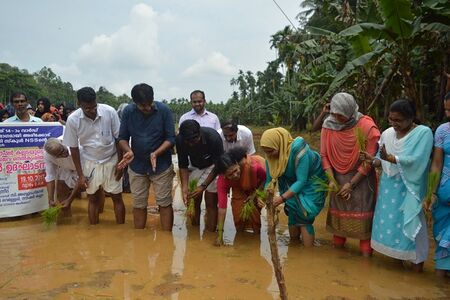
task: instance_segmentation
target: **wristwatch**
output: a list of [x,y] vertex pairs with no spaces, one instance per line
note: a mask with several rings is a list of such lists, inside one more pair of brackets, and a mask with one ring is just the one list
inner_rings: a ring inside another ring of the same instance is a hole
[[282,198],[283,203],[285,203],[287,199],[281,194],[280,193],[281,200]]
[[206,190],[207,186],[205,183],[202,183],[200,186],[204,189]]

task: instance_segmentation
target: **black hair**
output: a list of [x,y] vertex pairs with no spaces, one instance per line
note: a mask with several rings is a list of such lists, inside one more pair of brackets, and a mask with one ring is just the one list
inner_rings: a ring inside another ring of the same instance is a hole
[[193,120],[186,120],[180,124],[179,133],[181,137],[185,140],[191,139],[199,136],[200,134],[200,125],[197,121]]
[[43,113],[50,112],[50,109],[51,103],[49,99],[45,97],[44,97],[37,99],[37,104],[39,104],[39,102],[43,102],[44,108],[44,109]]
[[13,92],[10,96],[10,103],[13,103],[13,99],[21,96],[24,96],[27,101],[28,101],[28,99],[25,93],[24,92],[17,91]]
[[9,118],[10,116],[10,115],[7,109],[1,109],[0,112],[0,122],[2,122],[3,116],[3,115],[7,114]]
[[247,150],[243,147],[234,147],[227,151],[227,152],[235,161],[239,162],[244,158],[247,156]]
[[450,92],[448,93],[444,96],[444,101],[449,101],[450,99]]
[[63,109],[64,111],[65,105],[64,103],[59,103],[56,107],[58,110],[62,105]]
[[236,121],[232,119],[229,119],[221,122],[221,127],[222,129],[226,128],[232,130],[230,131],[237,132],[238,130],[238,126],[237,121]]
[[224,174],[228,168],[234,165],[238,164],[238,161],[233,158],[230,154],[229,152],[222,154],[215,163],[215,171],[219,174]]
[[193,95],[198,93],[202,95],[203,99],[206,100],[205,98],[205,94],[204,91],[199,90],[195,90],[190,93],[190,98],[192,101],[192,97]]
[[88,103],[92,103],[96,101],[96,94],[94,89],[90,87],[83,87],[77,91],[77,98],[79,102]]
[[153,89],[150,85],[143,83],[139,83],[141,84],[137,84],[132,88],[131,93],[132,98],[134,102],[138,104],[138,103],[151,102],[154,100],[154,93]]
[[69,113],[73,113],[71,112],[75,111],[75,107],[73,105],[69,104],[65,106],[64,105],[63,114],[61,117],[64,121],[67,121],[68,115],[69,117]]
[[395,112],[399,113],[404,117],[407,119],[413,119],[416,123],[416,108],[414,103],[408,99],[398,99],[391,104],[389,110],[391,112]]

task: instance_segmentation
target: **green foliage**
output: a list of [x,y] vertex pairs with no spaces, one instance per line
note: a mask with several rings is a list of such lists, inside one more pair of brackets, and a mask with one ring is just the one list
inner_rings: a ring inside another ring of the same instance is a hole
[[252,198],[245,202],[243,207],[240,213],[240,219],[245,222],[246,221],[250,219],[256,208],[254,201],[254,197],[252,197]]
[[411,1],[407,0],[379,0],[380,4],[382,13],[385,19],[385,25],[387,29],[391,30],[400,38],[407,38],[411,35],[412,29],[411,25],[413,20],[413,16],[411,10]]
[[[325,173],[326,177],[327,178],[321,178],[317,176],[312,177],[313,181],[313,185],[314,184],[316,188],[315,189],[316,192],[323,192],[327,194],[326,198],[327,202],[330,198],[331,193],[337,193],[341,188],[341,187],[333,176],[331,176],[327,173]],[[329,184],[331,182],[335,183],[334,184],[333,188],[332,186],[331,188]]]
[[71,83],[67,82],[63,82],[60,77],[55,74],[50,68],[44,67],[41,70],[33,74],[33,76],[37,84],[40,88],[40,97],[46,97],[50,99],[51,103],[56,105],[60,103],[69,104],[75,106],[76,102],[76,96]]
[[[386,109],[393,100],[405,96],[415,101],[420,116],[425,114],[435,124],[443,114],[441,101],[435,101],[442,98],[445,77],[441,71],[448,71],[448,45],[450,41],[450,2],[446,0],[427,0],[419,1],[397,0],[306,0],[301,3],[302,11],[298,14],[299,28],[284,27],[270,37],[270,48],[277,52],[277,57],[268,63],[265,70],[255,72],[240,70],[230,82],[234,90],[225,103],[208,103],[207,108],[223,119],[234,118],[241,124],[283,126],[290,125],[295,129],[303,129],[315,119],[321,108],[336,92],[345,91],[352,94],[358,102],[361,112],[372,115],[381,126],[386,125]],[[0,94],[5,100],[13,89],[23,90],[33,99],[42,96],[48,96],[52,102],[70,102],[76,99],[71,83],[65,83],[50,69],[45,67],[35,74],[4,64],[0,64]],[[172,111],[176,121],[182,114],[190,110],[192,106],[187,98],[164,100]],[[98,92],[98,101],[116,107],[121,103],[131,101],[126,95],[117,97],[101,86]]]
[[440,86],[445,86],[441,75],[442,67],[448,59],[447,46],[450,41],[450,2],[442,0],[413,1],[369,0],[350,1],[342,0],[307,0],[302,3],[304,11],[297,16],[303,27],[295,30],[287,27],[275,33],[270,40],[271,47],[277,51],[278,57],[269,63],[265,71],[257,73],[256,87],[249,79],[249,72],[239,71],[238,77],[232,80],[231,84],[237,88],[230,101],[234,104],[230,109],[244,123],[278,126],[290,124],[296,129],[304,129],[318,113],[324,102],[328,101],[335,92],[345,91],[354,95],[362,112],[370,114],[381,124],[385,124],[385,110],[392,101],[401,96],[406,96],[415,101],[420,116],[429,108],[427,118],[434,118],[433,111],[438,111],[442,116],[442,104],[435,100],[443,96],[436,93]]
[[[50,68],[44,67],[37,72],[31,74],[26,70],[21,70],[16,67],[4,63],[0,63],[0,102],[8,103],[10,94],[15,91],[21,91],[28,95],[30,104],[34,105],[37,99],[43,97],[49,98],[51,102],[56,105],[62,103],[66,105],[71,105],[76,107],[76,94],[71,83],[62,81],[60,77]],[[122,103],[127,103],[132,100],[125,94],[117,97],[104,87],[100,87],[97,93],[97,102],[107,104],[116,108]]]
[[96,93],[97,97],[97,102],[109,105],[117,109],[120,104],[123,103],[129,103],[131,100],[128,96],[124,95],[117,97],[112,93],[105,88],[105,87],[101,86]]
[[53,224],[56,224],[57,220],[62,208],[62,206],[58,205],[56,206],[50,207],[42,212],[41,211],[41,216],[45,225],[47,229]]

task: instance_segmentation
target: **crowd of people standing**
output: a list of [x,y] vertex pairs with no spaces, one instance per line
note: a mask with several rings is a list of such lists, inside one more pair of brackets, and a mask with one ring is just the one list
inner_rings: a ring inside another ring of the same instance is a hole
[[[5,105],[0,103],[0,122],[6,121],[9,118],[14,118],[7,122],[15,120],[18,121],[24,121],[28,119],[33,122],[39,122],[38,118],[44,122],[59,122],[64,125],[67,120],[67,117],[76,109],[71,105],[65,105],[64,103],[54,104],[47,98],[43,97],[38,99],[34,108],[31,103],[29,103],[28,99],[24,99],[26,104],[24,105],[19,105],[19,103],[14,104],[11,99],[9,104]],[[26,98],[26,94],[18,92],[11,95],[11,97],[21,96],[20,94]],[[16,106],[20,111],[16,114]],[[23,116],[21,120],[19,116]]]
[[[406,99],[395,100],[390,106],[388,120],[391,127],[381,132],[373,119],[361,113],[354,97],[347,93],[336,93],[312,127],[321,130],[320,150],[314,151],[302,137],[294,137],[282,127],[268,129],[261,135],[260,146],[265,158],[256,153],[251,130],[233,120],[220,121],[216,115],[205,108],[206,100],[204,91],[196,90],[190,94],[192,109],[181,117],[177,129],[171,111],[164,103],[154,100],[154,88],[142,82],[131,89],[132,103],[120,108],[119,113],[113,108],[97,102],[95,91],[88,86],[77,91],[78,109],[63,118],[64,108],[51,120],[64,122],[65,128],[62,140],[50,139],[45,144],[49,201],[49,206],[59,202],[69,209],[76,190],[85,189],[88,196],[88,214],[90,224],[98,224],[105,192],[111,195],[117,224],[125,222],[125,206],[122,198],[124,170],[128,176],[133,202],[134,228],[141,229],[146,227],[149,190],[153,184],[163,230],[172,230],[174,214],[172,206],[174,169],[171,152],[176,148],[183,203],[193,206],[192,226],[200,225],[201,201],[205,200],[206,213],[205,230],[218,233],[216,244],[223,245],[223,234],[228,198],[231,198],[233,221],[238,232],[250,228],[256,234],[260,232],[265,190],[278,191],[273,198],[274,206],[282,205],[287,216],[291,241],[301,241],[307,248],[316,244],[314,225],[315,219],[325,206],[326,198],[330,199],[327,212],[326,228],[332,235],[332,244],[337,248],[344,247],[348,237],[359,240],[361,256],[370,257],[374,251],[411,264],[412,271],[421,272],[429,250],[425,210],[431,209],[433,217],[433,233],[436,243],[435,258],[437,275],[442,276],[449,275],[450,269],[450,94],[445,95],[444,106],[448,121],[438,127],[433,137],[432,130],[417,120],[415,106]],[[3,122],[42,122],[50,107],[48,99],[40,99],[34,116],[28,110],[28,98],[21,92],[12,94],[10,101],[16,112]],[[55,177],[66,185],[66,195],[54,200]],[[438,175],[438,184],[434,188],[428,181],[431,172]],[[432,193],[431,202],[425,201],[427,190]],[[54,175],[65,170],[66,174]]]

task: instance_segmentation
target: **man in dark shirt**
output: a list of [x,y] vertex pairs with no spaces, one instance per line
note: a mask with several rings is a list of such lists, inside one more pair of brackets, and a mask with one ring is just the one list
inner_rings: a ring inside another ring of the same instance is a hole
[[[171,149],[175,142],[175,127],[170,109],[164,104],[154,100],[153,88],[144,83],[133,86],[131,93],[134,103],[127,106],[123,110],[119,134],[119,144],[124,153],[122,161],[118,165],[122,168],[128,165],[130,185],[134,201],[133,207],[134,225],[136,229],[144,229],[146,224],[148,200],[150,184],[154,184],[154,188],[156,196],[156,202],[159,207],[162,230],[172,230],[173,222],[172,193],[174,173],[171,156]],[[129,143],[131,136],[131,149]]]
[[[216,173],[214,168],[214,164],[224,151],[221,137],[216,130],[206,127],[201,127],[197,121],[193,120],[186,120],[180,125],[179,134],[176,139],[176,144],[182,191],[183,200],[186,205],[188,204],[188,199],[193,199],[195,204],[195,213],[192,219],[192,225],[199,225],[200,221],[200,208],[203,192],[205,192],[206,215],[205,228],[209,231],[215,231],[217,224],[217,215],[218,211],[217,206],[217,196]],[[188,192],[189,181],[193,179],[198,179],[197,189],[190,193]]]

